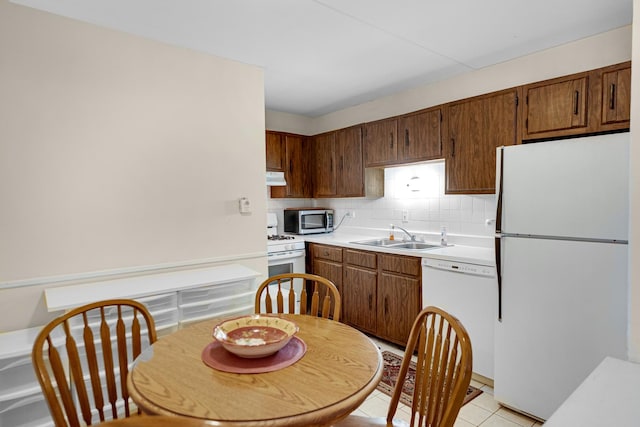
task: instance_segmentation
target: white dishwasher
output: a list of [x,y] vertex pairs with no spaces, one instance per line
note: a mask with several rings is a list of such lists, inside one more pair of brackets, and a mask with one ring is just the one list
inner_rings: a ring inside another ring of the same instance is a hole
[[422,258],[422,288],[423,307],[436,306],[457,317],[464,326],[469,334],[471,340],[473,356],[473,372],[489,379],[494,379],[494,320],[497,315],[497,285],[495,276],[495,267],[447,260],[428,258]]

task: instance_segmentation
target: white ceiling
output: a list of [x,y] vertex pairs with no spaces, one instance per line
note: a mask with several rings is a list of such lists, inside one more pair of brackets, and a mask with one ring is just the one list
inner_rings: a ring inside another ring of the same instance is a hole
[[310,116],[317,116],[425,84],[616,28],[632,24],[632,0],[291,0],[12,0],[17,3],[134,34],[263,67],[265,74],[265,96],[268,109]]

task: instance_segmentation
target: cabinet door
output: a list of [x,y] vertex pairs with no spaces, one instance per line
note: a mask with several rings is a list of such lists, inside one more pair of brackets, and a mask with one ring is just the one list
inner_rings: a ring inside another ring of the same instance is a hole
[[442,119],[441,111],[439,108],[420,113],[404,116],[399,119],[398,136],[400,143],[398,147],[398,158],[403,161],[410,162],[424,160],[438,159],[442,157],[441,123]]
[[283,136],[285,151],[285,159],[284,166],[285,178],[287,182],[287,186],[279,186],[271,187],[271,198],[304,198],[311,197],[311,176],[309,172],[309,165],[308,142],[306,138],[300,135],[286,134]]
[[445,189],[447,193],[454,192],[462,192],[471,186],[472,176],[476,174],[472,170],[475,159],[475,151],[482,147],[483,119],[483,101],[479,98],[449,105],[449,140],[447,144],[447,155],[445,167],[446,173]]
[[525,109],[525,128],[523,134],[523,139],[555,136],[570,135],[585,131],[587,127],[587,92],[588,78],[586,75],[562,80],[556,79],[547,83],[524,86],[526,100]]
[[309,190],[308,157],[305,151],[304,140],[302,136],[285,135],[285,141],[286,163],[285,176],[287,183],[287,197],[307,197],[311,194]]
[[363,146],[365,161],[365,167],[382,166],[390,164],[394,164],[397,160],[397,119],[391,119],[364,124]]
[[337,176],[335,132],[331,132],[314,136],[314,171],[315,175],[314,188],[314,195],[317,197],[331,197],[337,195]]
[[630,118],[630,104],[631,96],[630,92],[631,78],[631,67],[603,73],[602,78],[602,125],[624,122],[629,122]]
[[336,134],[336,144],[338,155],[338,170],[336,186],[338,196],[343,197],[360,197],[365,196],[365,190],[363,157],[362,128],[358,126],[339,130]]
[[378,292],[377,319],[377,334],[381,337],[400,344],[406,344],[412,325],[420,310],[420,295],[419,291],[420,283],[420,279],[401,276],[383,272],[379,275]]
[[[318,276],[324,277],[332,281],[336,286],[341,296],[343,295],[342,285],[343,267],[341,263],[332,262],[319,259],[314,259],[313,264],[313,274],[320,275]],[[333,312],[333,301],[331,307],[331,312]]]
[[449,124],[450,144],[448,148],[446,168],[446,193],[451,194],[458,193],[471,194],[476,193],[491,194],[495,192],[495,161],[496,147],[501,146],[514,145],[517,141],[517,115],[518,93],[517,88],[449,105]]
[[377,271],[367,270],[348,265],[344,265],[344,270],[342,299],[343,297],[343,321],[360,329],[372,333],[376,334],[377,278]]
[[266,167],[267,171],[284,171],[285,153],[284,138],[282,134],[271,131],[266,131]]

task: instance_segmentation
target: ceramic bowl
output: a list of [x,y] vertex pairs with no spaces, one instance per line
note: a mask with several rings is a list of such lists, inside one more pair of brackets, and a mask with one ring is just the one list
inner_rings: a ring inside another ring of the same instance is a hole
[[282,318],[259,315],[251,315],[227,320],[215,326],[213,336],[228,351],[240,357],[247,358],[257,358],[269,356],[275,353],[285,346],[298,331],[298,326],[293,322]]

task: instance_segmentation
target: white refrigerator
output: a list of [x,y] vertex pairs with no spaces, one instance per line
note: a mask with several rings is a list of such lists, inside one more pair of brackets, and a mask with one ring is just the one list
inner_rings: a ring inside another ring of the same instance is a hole
[[498,305],[495,326],[495,358],[494,395],[496,400],[511,408],[546,420],[571,393],[607,355],[627,360],[628,278],[628,170],[629,132],[502,147],[497,152],[497,183],[496,254]]

